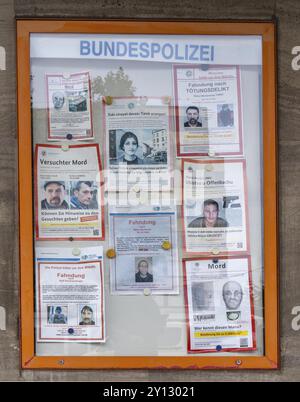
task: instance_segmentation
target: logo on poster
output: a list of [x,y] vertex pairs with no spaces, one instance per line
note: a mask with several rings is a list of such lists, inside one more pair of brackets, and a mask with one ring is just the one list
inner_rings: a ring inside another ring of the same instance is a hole
[[0,46],[0,71],[5,71],[6,69],[6,52],[4,47]]

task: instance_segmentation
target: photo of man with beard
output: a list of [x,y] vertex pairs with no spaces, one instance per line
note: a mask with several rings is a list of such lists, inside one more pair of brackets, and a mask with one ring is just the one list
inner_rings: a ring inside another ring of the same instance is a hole
[[45,210],[46,209],[69,209],[69,205],[68,204],[65,200],[65,194],[66,194],[64,182],[54,181],[49,181],[44,184],[44,191],[45,197],[46,198],[41,201],[41,209]]
[[199,114],[200,116],[199,108],[195,106],[189,106],[186,110],[186,120],[188,120],[184,123],[184,127],[187,128],[193,128],[202,127],[202,123],[203,122],[199,121]]

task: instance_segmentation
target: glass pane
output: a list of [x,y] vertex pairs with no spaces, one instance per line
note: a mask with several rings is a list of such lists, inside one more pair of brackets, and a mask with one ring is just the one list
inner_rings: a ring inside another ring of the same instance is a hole
[[221,355],[262,355],[264,351],[262,161],[261,98],[261,38],[257,36],[206,36],[31,34],[31,51],[32,128],[35,187],[35,265],[36,355],[156,356]]

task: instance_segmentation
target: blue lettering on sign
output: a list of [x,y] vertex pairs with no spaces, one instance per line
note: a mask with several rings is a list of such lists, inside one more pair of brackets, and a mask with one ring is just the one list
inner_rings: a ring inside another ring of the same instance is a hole
[[138,57],[138,43],[136,42],[132,43],[129,43],[129,57],[136,58]]
[[214,46],[206,45],[189,44],[169,43],[147,42],[138,42],[110,41],[80,40],[80,55],[85,56],[117,58],[122,57],[130,59],[140,59],[162,60],[160,59],[169,60],[199,62],[209,62],[214,61],[215,54],[215,50]]
[[157,43],[152,43],[151,46],[151,58],[154,58],[156,53],[157,55],[160,51],[160,45]]
[[80,41],[80,55],[85,56],[90,55],[90,42],[88,41]]
[[145,42],[141,42],[143,43],[140,43],[140,57],[145,58],[149,58],[150,53],[149,50],[149,44]]
[[125,42],[117,42],[117,51],[116,56],[121,57],[125,56],[127,51],[127,46]]

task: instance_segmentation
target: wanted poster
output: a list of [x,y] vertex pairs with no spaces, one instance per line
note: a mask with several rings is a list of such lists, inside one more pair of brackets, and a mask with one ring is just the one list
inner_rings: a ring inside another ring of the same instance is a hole
[[35,212],[36,234],[37,240],[102,240],[104,236],[104,211],[101,172],[101,164],[98,144],[74,145],[65,147],[56,145],[41,145],[37,144],[35,152]]
[[185,301],[187,318],[188,334],[188,352],[192,353],[209,352],[217,352],[250,351],[256,349],[255,325],[251,275],[250,257],[223,257],[219,259],[209,259],[201,258],[183,260]]
[[246,172],[245,161],[240,159],[224,160],[192,160],[184,159],[182,163],[183,173],[183,214],[184,236],[184,251],[191,253],[217,255],[240,254],[249,251],[249,244],[247,209]]
[[104,298],[103,273],[103,252],[102,247],[92,247],[80,249],[62,248],[64,249],[39,247],[36,250],[36,282],[37,342],[87,342],[96,343],[105,342]]
[[142,207],[132,209],[128,207],[110,208],[109,216],[110,238],[110,246],[115,252],[115,258],[111,259],[111,274],[110,278],[112,294],[122,294],[126,295],[135,294],[179,294],[178,273],[178,267],[176,215],[175,209],[170,207]]
[[84,140],[93,139],[92,107],[90,77],[88,72],[81,72],[83,73],[46,74],[48,114],[48,140],[58,141],[67,139],[70,140]]
[[137,97],[117,98],[112,98],[111,104],[104,103],[105,125],[107,153],[107,158],[108,178],[109,188],[115,191],[128,191],[135,188],[139,190],[150,191],[170,191],[170,171],[171,167],[170,156],[170,98],[157,98]]
[[177,157],[209,155],[213,154],[225,156],[243,155],[242,117],[240,73],[239,66],[208,66],[204,68],[200,65],[174,65],[173,69],[175,98],[177,153]]

